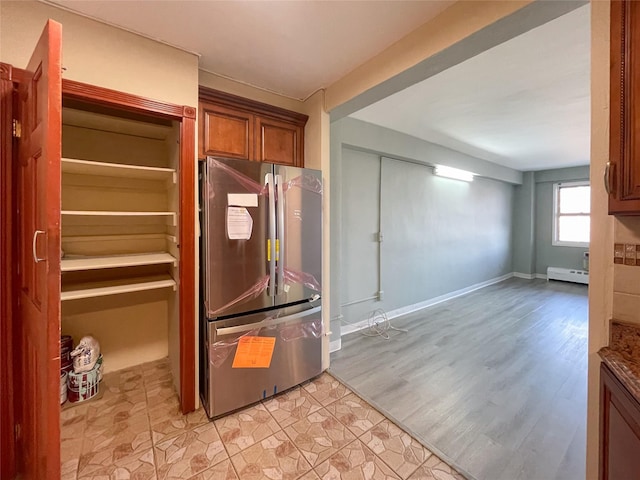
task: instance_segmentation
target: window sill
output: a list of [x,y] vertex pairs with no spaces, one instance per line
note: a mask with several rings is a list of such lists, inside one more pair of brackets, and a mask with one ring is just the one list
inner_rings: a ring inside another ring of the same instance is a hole
[[589,248],[589,243],[587,242],[571,242],[553,241],[552,246],[574,247],[581,248]]

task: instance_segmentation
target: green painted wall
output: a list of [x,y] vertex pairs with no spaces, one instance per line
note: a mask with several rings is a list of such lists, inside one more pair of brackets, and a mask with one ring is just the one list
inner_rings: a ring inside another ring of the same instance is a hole
[[[513,187],[511,182],[479,177],[470,183],[434,176],[431,164],[469,165],[486,173],[518,181],[521,173],[386,129],[350,119],[332,123],[332,259],[331,305],[341,305],[339,312],[332,309],[332,332],[336,332],[342,315],[342,330],[352,323],[366,319],[371,311],[380,308],[388,312],[401,309],[512,273],[512,214]],[[379,289],[385,292],[381,301],[373,298]],[[383,241],[379,244],[376,234],[380,228],[383,234]]]
[[535,172],[525,172],[523,175],[523,184],[514,187],[513,226],[513,266],[514,272],[530,275],[535,274],[535,198],[536,193]]

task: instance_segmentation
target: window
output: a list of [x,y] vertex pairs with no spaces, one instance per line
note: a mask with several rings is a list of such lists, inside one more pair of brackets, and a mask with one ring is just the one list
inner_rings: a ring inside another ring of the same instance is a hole
[[554,208],[553,245],[560,246],[588,247],[590,232],[590,186],[588,181],[578,182],[554,183]]

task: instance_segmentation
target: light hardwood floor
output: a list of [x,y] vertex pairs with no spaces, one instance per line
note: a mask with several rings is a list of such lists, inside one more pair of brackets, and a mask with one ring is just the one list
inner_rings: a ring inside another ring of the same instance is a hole
[[342,349],[332,354],[330,372],[470,478],[481,480],[580,480],[585,478],[586,404],[588,306],[586,285],[513,278],[395,320],[394,326],[407,329],[409,333],[393,332],[390,340],[355,333],[342,338]]

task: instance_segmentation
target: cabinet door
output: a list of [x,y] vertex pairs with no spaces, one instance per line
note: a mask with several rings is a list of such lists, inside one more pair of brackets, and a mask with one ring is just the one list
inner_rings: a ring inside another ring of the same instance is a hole
[[605,480],[640,480],[640,406],[613,375],[609,369],[603,365],[601,369],[601,426],[600,479]]
[[610,163],[605,179],[609,192],[609,214],[640,214],[640,107],[640,34],[640,2],[613,0],[611,4],[611,14],[610,125]]
[[18,358],[13,362],[19,369],[17,375],[21,380],[20,417],[21,431],[21,468],[25,479],[60,479],[60,290],[60,209],[61,105],[61,25],[49,20],[27,67],[25,81],[20,84],[20,107],[22,122],[22,133],[19,145],[18,189],[17,194],[19,239],[19,298],[21,314],[20,329],[21,344],[17,350]]
[[221,106],[200,102],[200,114],[199,157],[203,158],[207,156],[218,156],[249,160],[253,160],[254,125],[253,124],[254,116],[250,113]]
[[299,125],[262,116],[256,116],[256,132],[257,136],[256,149],[256,158],[258,161],[292,166],[303,167],[303,128]]

